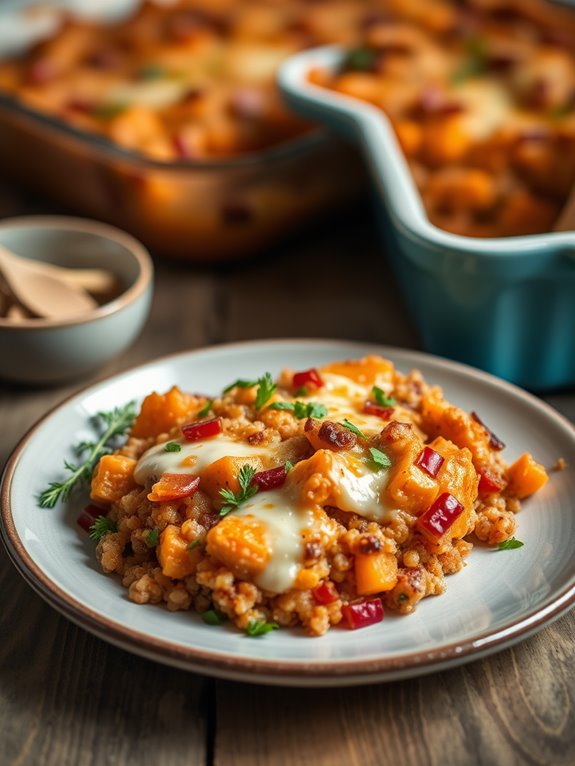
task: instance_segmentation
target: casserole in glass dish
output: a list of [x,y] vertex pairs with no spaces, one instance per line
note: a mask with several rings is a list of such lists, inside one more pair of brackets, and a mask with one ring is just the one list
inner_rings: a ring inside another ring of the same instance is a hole
[[[489,61],[496,33],[474,38],[484,46],[483,61],[471,61],[467,76],[476,89],[503,91],[515,83],[530,97],[539,99],[538,105],[517,101],[494,104],[484,97],[474,115],[472,104],[454,102],[454,80],[439,77],[429,58],[414,91],[419,112],[411,133],[406,129],[414,104],[404,102],[414,82],[404,82],[394,91],[393,77],[399,82],[411,53],[404,25],[400,46],[398,30],[388,23],[371,32],[371,44],[354,49],[326,47],[298,54],[282,66],[279,81],[289,104],[300,113],[350,135],[363,151],[372,174],[386,256],[392,261],[426,350],[480,367],[524,386],[539,390],[575,384],[575,232],[551,230],[575,180],[575,64],[572,44],[548,37],[548,31],[528,17],[547,6],[529,1],[523,4],[496,2],[441,3],[444,9],[475,6],[478,14],[498,13],[500,19],[519,18],[520,40],[507,39],[504,52],[509,70],[493,79],[493,66]],[[512,58],[521,41],[534,45],[545,63],[534,79],[534,56],[531,48],[528,60]],[[477,115],[482,119],[480,140],[460,127]],[[444,156],[429,151],[429,136],[434,132]],[[562,70],[552,69],[548,81],[539,76],[552,59]],[[503,141],[507,141],[498,155],[487,142]],[[421,115],[422,97],[434,115]],[[350,71],[356,81],[348,91]],[[411,61],[409,76],[417,69]],[[443,51],[450,50],[446,36]],[[435,91],[430,98],[430,79]]]
[[[351,200],[362,186],[363,172],[353,152],[324,131],[290,114],[283,106],[274,81],[278,64],[293,52],[310,45],[329,41],[350,42],[362,25],[366,9],[351,0],[327,0],[312,7],[301,0],[286,6],[271,0],[254,2],[191,0],[141,4],[135,1],[114,3],[115,19],[96,19],[36,9],[18,17],[42,39],[26,43],[17,32],[14,16],[2,10],[0,29],[0,167],[2,171],[83,212],[125,227],[157,251],[184,258],[232,259],[253,252],[333,206]],[[69,0],[66,6],[91,10],[88,3]],[[11,43],[20,36],[23,48],[17,53]]]

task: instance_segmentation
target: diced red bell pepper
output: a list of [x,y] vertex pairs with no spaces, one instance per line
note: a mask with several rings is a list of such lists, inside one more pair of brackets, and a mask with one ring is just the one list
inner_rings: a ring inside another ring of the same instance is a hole
[[501,491],[505,487],[505,482],[488,469],[486,469],[479,474],[479,481],[478,490],[480,494],[487,494]]
[[303,387],[304,388],[310,386],[313,388],[321,388],[324,384],[323,380],[315,368],[311,368],[304,371],[298,372],[293,375],[293,380],[292,382],[293,388],[297,390]]
[[256,473],[253,477],[251,483],[257,485],[259,489],[264,491],[275,489],[281,486],[286,482],[287,472],[285,465],[274,468]]
[[89,533],[92,526],[97,518],[105,515],[106,511],[100,507],[94,504],[88,504],[77,518],[78,525],[85,531]]
[[335,602],[340,597],[334,585],[329,581],[322,582],[312,590],[312,594],[317,603],[323,605],[327,605]]
[[200,481],[200,477],[192,474],[166,473],[152,487],[151,491],[147,496],[150,501],[155,502],[167,502],[184,498],[193,495],[198,488]]
[[383,604],[380,598],[374,598],[342,605],[342,614],[344,621],[349,629],[359,629],[382,621],[384,617],[384,611]]
[[214,417],[212,418],[206,419],[186,424],[182,426],[182,432],[186,440],[190,442],[198,441],[207,438],[218,435],[223,431],[222,420],[220,417]]
[[370,414],[378,417],[385,421],[389,421],[393,417],[394,407],[384,407],[373,402],[368,400],[364,403],[363,408],[363,412],[366,414]]
[[442,493],[435,501],[417,520],[417,526],[424,534],[435,542],[447,531],[464,510],[464,506],[450,493]]
[[444,457],[428,446],[425,446],[415,460],[415,465],[422,469],[426,473],[433,478],[435,478],[441,467],[444,462]]

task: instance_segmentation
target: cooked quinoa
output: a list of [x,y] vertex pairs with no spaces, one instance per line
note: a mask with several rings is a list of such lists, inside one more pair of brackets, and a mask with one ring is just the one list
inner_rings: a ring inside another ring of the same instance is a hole
[[543,486],[548,474],[527,452],[509,466],[502,457],[503,444],[476,413],[465,412],[444,400],[441,388],[429,386],[417,370],[403,375],[385,358],[370,356],[303,371],[284,370],[275,382],[270,375],[235,382],[213,400],[173,388],[164,393],[151,393],[143,402],[124,446],[97,463],[90,493],[114,527],[98,541],[96,555],[104,573],[118,575],[135,604],[165,604],[170,611],[193,610],[219,620],[227,618],[241,630],[302,626],[309,635],[319,636],[340,622],[353,629],[381,620],[384,608],[403,614],[411,613],[423,597],[444,593],[446,576],[461,570],[475,543],[497,546],[514,536],[520,501]]

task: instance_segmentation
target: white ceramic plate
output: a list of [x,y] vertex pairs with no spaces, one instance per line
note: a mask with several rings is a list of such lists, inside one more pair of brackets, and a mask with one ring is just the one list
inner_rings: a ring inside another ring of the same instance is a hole
[[[572,553],[575,536],[575,428],[543,402],[496,378],[461,365],[416,352],[344,342],[320,341],[268,341],[224,346],[164,358],[95,385],[69,399],[41,420],[21,442],[6,467],[2,490],[2,534],[11,558],[22,575],[49,603],[80,626],[125,649],[165,663],[215,676],[282,685],[330,686],[392,680],[443,669],[487,655],[528,637],[571,607],[575,600],[575,560]],[[299,630],[279,630],[258,639],[250,639],[229,626],[209,627],[193,612],[170,613],[162,607],[131,604],[117,579],[99,573],[91,541],[74,523],[84,499],[51,510],[38,508],[36,497],[43,488],[62,474],[63,459],[73,459],[70,446],[91,435],[87,420],[95,413],[176,384],[188,391],[218,392],[233,379],[278,371],[285,366],[302,369],[370,352],[380,353],[391,359],[402,372],[418,367],[429,382],[441,385],[447,398],[465,409],[477,411],[507,444],[505,455],[509,462],[527,450],[546,466],[553,466],[559,457],[566,458],[568,469],[553,473],[544,490],[525,502],[518,519],[517,535],[525,546],[505,552],[474,548],[463,571],[449,578],[445,595],[424,600],[411,617],[386,616],[382,623],[354,632],[337,628],[320,638],[308,638]]]

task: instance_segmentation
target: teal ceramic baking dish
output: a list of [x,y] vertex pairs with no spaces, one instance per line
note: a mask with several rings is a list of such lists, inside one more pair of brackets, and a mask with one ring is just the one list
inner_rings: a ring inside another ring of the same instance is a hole
[[307,74],[314,68],[331,69],[340,65],[344,53],[332,46],[304,52],[289,59],[279,73],[280,86],[289,105],[304,116],[320,121],[345,134],[361,147],[373,179],[385,252],[391,261],[426,350],[476,366],[530,389],[546,390],[575,384],[575,231],[503,238],[480,239],[451,234],[431,224],[426,215],[420,196],[389,121],[379,109],[367,103],[311,84]]

